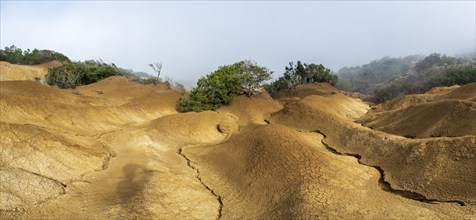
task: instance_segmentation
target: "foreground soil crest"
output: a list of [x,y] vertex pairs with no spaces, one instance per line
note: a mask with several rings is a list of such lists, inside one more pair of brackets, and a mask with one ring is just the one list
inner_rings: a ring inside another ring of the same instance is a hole
[[[233,219],[356,218],[379,219],[384,218],[407,219],[472,219],[476,218],[476,133],[474,129],[476,92],[474,84],[431,91],[427,94],[397,99],[372,108],[359,100],[348,97],[329,85],[308,85],[297,88],[288,96],[280,94],[276,100],[265,94],[251,98],[239,95],[233,103],[214,112],[179,113],[174,109],[181,92],[156,87],[139,85],[120,77],[112,77],[97,83],[72,90],[60,90],[32,80],[17,80],[0,81],[0,165],[0,218],[121,219],[143,218],[174,219]],[[2,68],[2,77],[7,77]]]

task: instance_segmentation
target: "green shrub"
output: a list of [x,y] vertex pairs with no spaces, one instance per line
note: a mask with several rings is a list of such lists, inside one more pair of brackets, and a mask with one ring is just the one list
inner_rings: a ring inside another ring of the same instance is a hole
[[454,66],[448,68],[441,73],[432,75],[432,80],[428,83],[430,83],[430,87],[441,86],[463,85],[471,83],[476,82],[476,66]]
[[45,81],[50,85],[56,86],[60,88],[75,88],[76,86],[83,85],[91,84],[108,77],[118,75],[124,75],[116,68],[114,64],[110,65],[106,64],[101,61],[97,61],[89,60],[91,61],[79,62],[69,62],[57,67],[50,69],[45,77]]
[[233,64],[220,67],[215,71],[199,79],[195,88],[187,95],[184,92],[178,102],[178,111],[183,112],[193,111],[198,112],[205,110],[215,110],[224,105],[231,103],[236,95],[243,94],[250,96],[256,95],[259,92],[262,82],[269,79],[272,73],[267,68],[259,66],[254,61],[245,60]]
[[236,95],[240,93],[241,89],[241,81],[244,75],[240,75],[237,67],[233,65],[229,65],[220,67],[219,69],[199,79],[195,88],[191,91],[189,95],[182,93],[182,95],[178,102],[178,111],[185,112],[193,111],[198,112],[205,110],[215,110],[223,105],[231,103]]
[[432,53],[420,61],[415,64],[415,70],[419,72],[423,70],[428,69],[434,66],[448,66],[457,64],[461,64],[462,62],[461,58],[451,57],[446,55],[442,55],[437,53]]
[[262,83],[270,79],[273,72],[265,67],[260,66],[255,62],[248,60],[237,62],[232,66],[238,70],[238,74],[242,75],[241,82],[241,92],[245,94],[250,97],[257,95],[260,91],[261,86],[262,88]]
[[324,82],[329,83],[334,86],[338,80],[338,76],[332,73],[330,69],[326,68],[321,64],[303,64],[298,60],[296,66],[290,61],[289,66],[285,67],[285,73],[275,81],[265,87],[265,88],[269,93],[273,93],[284,89],[288,89],[301,84]]
[[2,50],[0,50],[0,61],[5,61],[14,64],[18,64],[33,65],[45,63],[51,61],[70,62],[69,58],[62,54],[54,51],[48,50],[42,50],[34,49],[33,51],[27,50],[23,51],[19,48],[13,45],[11,47],[6,47]]
[[379,103],[401,96],[413,93],[424,93],[434,87],[442,86],[463,85],[476,82],[476,66],[472,65],[466,66],[459,65],[457,66],[452,66],[443,70],[439,68],[432,67],[425,70],[426,75],[424,75],[424,79],[419,79],[415,76],[411,76],[405,81],[399,81],[395,80],[376,88],[373,100],[374,102]]
[[374,102],[378,103],[395,98],[401,96],[402,96],[408,93],[408,88],[403,84],[395,82],[385,86],[379,87],[375,90]]

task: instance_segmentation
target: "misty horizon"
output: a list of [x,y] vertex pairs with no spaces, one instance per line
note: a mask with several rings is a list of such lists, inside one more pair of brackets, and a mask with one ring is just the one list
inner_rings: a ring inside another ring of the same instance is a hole
[[14,45],[22,49],[50,49],[64,54],[73,60],[103,60],[123,68],[155,75],[148,63],[163,62],[163,74],[189,86],[193,85],[198,78],[215,70],[220,66],[248,59],[274,71],[274,78],[280,76],[289,62],[301,62],[322,64],[336,72],[343,67],[359,66],[384,57],[404,57],[410,55],[428,55],[435,52],[452,56],[474,54],[476,45],[475,1],[405,2],[290,2],[284,1],[272,2],[126,2],[21,2],[1,1],[1,48]]

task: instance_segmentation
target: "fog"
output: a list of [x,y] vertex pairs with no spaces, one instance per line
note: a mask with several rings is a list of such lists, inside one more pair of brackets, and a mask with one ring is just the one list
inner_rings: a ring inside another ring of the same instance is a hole
[[236,62],[245,59],[252,59],[276,72],[275,78],[281,74],[288,62],[299,60],[308,63],[321,63],[335,71],[345,66],[360,65],[384,56],[400,57],[413,54],[444,53],[450,55],[476,52],[476,1],[381,1],[336,2],[318,1],[269,1],[251,2],[199,1],[195,2],[129,1],[114,2],[110,1],[48,1],[26,2],[1,1],[1,47],[13,45],[23,49],[51,49],[62,53],[75,60],[100,59],[124,68],[153,73],[148,64],[159,61],[163,62],[163,74],[189,86],[199,77],[213,71],[219,66]]

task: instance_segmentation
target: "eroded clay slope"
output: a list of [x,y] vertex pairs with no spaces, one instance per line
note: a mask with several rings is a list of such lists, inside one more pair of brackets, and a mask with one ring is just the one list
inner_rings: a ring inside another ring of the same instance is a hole
[[476,83],[473,83],[462,86],[457,85],[449,87],[436,87],[424,94],[415,94],[398,97],[394,99],[386,101],[385,102],[373,107],[368,113],[379,113],[387,111],[391,111],[403,109],[412,106],[433,102],[435,101],[450,100],[475,101],[476,95]]
[[[129,218],[145,216],[175,218],[215,218],[219,204],[214,196],[196,179],[194,170],[189,168],[186,161],[178,152],[179,147],[184,144],[177,140],[172,143],[166,141],[164,133],[154,133],[155,128],[172,130],[167,123],[154,122],[150,129],[148,120],[175,113],[175,105],[180,93],[155,87],[146,87],[129,98],[119,97],[108,101],[107,94],[86,95],[73,91],[61,90],[32,81],[0,81],[1,145],[0,157],[1,165],[1,216],[5,218],[62,218],[66,219],[105,218],[113,216],[117,218]],[[206,125],[214,132],[217,140],[223,139],[227,136],[218,131],[214,120],[208,120]],[[134,91],[136,83],[124,82],[120,89]],[[185,143],[199,143],[212,141],[208,138],[192,139]],[[234,120],[228,122],[228,126],[237,127]],[[215,113],[210,118],[218,120],[221,116]],[[113,97],[114,90],[103,89]],[[147,98],[160,99],[146,102]],[[202,131],[207,138],[212,135]],[[196,119],[192,124],[198,124]]]
[[355,157],[335,155],[321,143],[323,136],[316,133],[300,132],[282,125],[247,126],[243,131],[221,144],[209,146],[193,146],[185,148],[184,152],[200,172],[201,177],[221,198],[224,205],[220,216],[224,219],[295,219],[306,218],[356,219],[409,218],[462,218],[472,211],[465,209],[461,209],[458,204],[429,204],[405,198],[382,190],[379,185],[380,173],[374,168],[359,164]]
[[368,127],[389,133],[402,136],[414,138],[437,137],[456,137],[468,135],[476,135],[476,102],[457,100],[445,100],[410,106],[409,107],[393,111],[388,111],[380,113],[367,114],[357,121]]
[[11,64],[4,61],[0,61],[0,81],[11,80],[35,80],[44,81],[44,78],[48,71],[48,68],[52,68],[61,65],[59,62],[55,61],[39,65],[32,65],[34,66],[27,65],[23,65]]
[[[196,177],[196,171],[189,166],[186,159],[180,153],[181,147],[187,144],[201,144],[214,143],[224,140],[227,135],[217,131],[217,124],[228,120],[226,116],[211,112],[166,116],[153,122],[130,125],[126,128],[102,135],[99,140],[107,144],[115,152],[116,156],[112,158],[106,170],[85,175],[81,180],[68,185],[65,195],[28,210],[21,217],[26,218],[49,218],[72,219],[76,218],[87,219],[103,219],[107,218],[122,219],[135,219],[140,218],[163,219],[213,219],[218,216],[220,204],[215,195],[201,182]],[[183,126],[182,121],[200,125],[191,127]],[[185,139],[179,137],[189,132],[196,134]]]
[[[77,87],[73,92],[80,95],[88,96],[98,98],[103,102],[111,106],[118,106],[128,104],[131,100],[135,99],[136,101],[141,100],[146,101],[146,100],[153,102],[154,99],[148,100],[147,97],[157,93],[166,92],[176,95],[171,96],[175,99],[181,93],[178,91],[174,91],[169,89],[165,86],[161,84],[157,86],[152,84],[148,85],[142,85],[134,82],[124,77],[120,76],[112,76],[95,83],[87,85]],[[160,104],[156,107],[162,106],[163,107],[169,106],[170,102]],[[154,98],[152,97],[148,97],[149,98]]]
[[271,117],[270,122],[285,125],[306,131],[316,131],[328,136],[324,142],[336,149],[341,153],[354,155],[361,157],[361,161],[366,164],[381,169],[385,176],[385,180],[389,182],[392,188],[412,193],[414,199],[426,200],[452,201],[467,204],[476,202],[476,192],[474,188],[476,184],[476,161],[475,157],[476,151],[476,136],[472,135],[454,138],[411,139],[365,128],[349,120],[343,120],[342,114],[337,115],[322,108],[322,102],[307,102],[302,101],[288,106]]
[[476,83],[462,86],[444,87],[434,88],[425,94],[412,95],[400,97],[383,103],[374,107],[364,116],[357,121],[365,126],[378,130],[393,134],[414,138],[439,137],[455,137],[469,135],[476,135]]
[[282,109],[282,104],[274,100],[265,92],[255,97],[250,97],[243,95],[236,97],[234,101],[230,105],[224,106],[217,110],[219,112],[228,113],[236,116],[239,126],[244,127],[250,123],[261,124],[266,124],[265,120],[269,117],[271,113],[276,112]]

